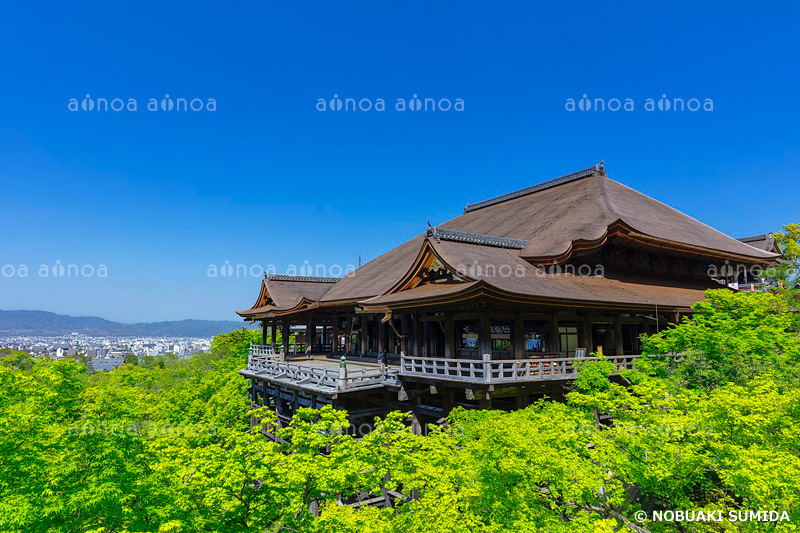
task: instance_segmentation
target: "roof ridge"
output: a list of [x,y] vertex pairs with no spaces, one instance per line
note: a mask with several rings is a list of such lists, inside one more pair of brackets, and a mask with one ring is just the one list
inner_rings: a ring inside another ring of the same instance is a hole
[[602,160],[600,163],[584,169],[547,181],[515,191],[472,204],[468,204],[464,209],[465,214],[469,212],[500,203],[506,201],[554,187],[580,179],[598,174],[605,175],[604,163]]
[[518,239],[466,232],[441,228],[433,226],[429,223],[429,227],[427,231],[427,236],[431,236],[435,238],[437,242],[442,240],[497,247],[501,248],[524,249],[530,242],[526,240]]
[[265,273],[265,279],[272,281],[285,281],[306,282],[329,283],[335,283],[341,280],[341,277],[329,277],[309,276],[299,275],[275,274]]
[[753,236],[737,238],[740,242],[745,242],[743,243],[758,241],[762,240],[766,240],[772,238],[773,233],[765,233]]

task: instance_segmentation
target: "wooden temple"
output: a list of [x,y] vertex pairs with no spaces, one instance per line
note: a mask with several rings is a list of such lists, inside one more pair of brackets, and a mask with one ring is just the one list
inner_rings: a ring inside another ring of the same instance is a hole
[[640,352],[640,337],[667,327],[704,297],[704,289],[726,287],[726,282],[708,275],[713,265],[772,266],[781,254],[758,239],[736,240],[660,202],[608,178],[601,164],[537,185],[467,206],[461,216],[428,229],[341,279],[266,274],[253,307],[236,313],[247,320],[261,322],[263,345],[253,346],[247,368],[239,371],[250,380],[253,403],[273,406],[284,421],[298,408],[330,405],[347,410],[355,427],[370,425],[374,417],[395,409],[411,411],[420,425],[440,419],[454,407],[519,409],[541,395],[558,396],[576,375],[574,362],[600,352],[622,369],[632,368]]

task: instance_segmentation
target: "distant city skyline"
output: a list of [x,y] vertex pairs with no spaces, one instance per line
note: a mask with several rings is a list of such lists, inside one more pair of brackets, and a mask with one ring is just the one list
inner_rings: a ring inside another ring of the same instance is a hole
[[[735,238],[773,231],[800,218],[795,183],[800,162],[795,95],[800,76],[796,67],[795,23],[800,7],[788,2],[769,10],[754,11],[745,3],[598,4],[464,3],[410,8],[372,3],[248,3],[246,14],[217,10],[217,4],[198,2],[190,8],[145,2],[129,7],[89,2],[34,9],[25,4],[4,5],[0,94],[0,188],[4,217],[0,253],[0,309],[35,309],[129,323],[187,319],[238,320],[233,310],[250,308],[265,268],[279,272],[322,264],[329,275],[374,258],[411,237],[460,214],[465,205],[560,176],[604,160],[609,177],[661,201]],[[234,276],[219,275],[232,265]]]

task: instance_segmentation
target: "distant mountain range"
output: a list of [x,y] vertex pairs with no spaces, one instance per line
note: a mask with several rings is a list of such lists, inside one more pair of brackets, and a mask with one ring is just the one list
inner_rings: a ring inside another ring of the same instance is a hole
[[77,316],[61,315],[45,311],[23,310],[0,311],[0,333],[11,334],[56,335],[76,332],[84,334],[99,336],[210,337],[222,333],[226,333],[243,326],[244,322],[216,320],[185,320],[127,324],[115,322],[92,316]]

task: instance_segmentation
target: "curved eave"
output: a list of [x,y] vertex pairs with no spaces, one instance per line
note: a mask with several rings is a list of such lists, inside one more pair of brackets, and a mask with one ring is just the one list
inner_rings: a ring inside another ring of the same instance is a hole
[[775,264],[780,255],[768,252],[766,257],[756,257],[682,243],[663,239],[639,232],[620,219],[607,227],[604,233],[598,239],[576,239],[569,244],[564,252],[555,255],[543,256],[526,255],[524,250],[520,257],[534,264],[546,266],[564,263],[574,255],[593,251],[605,245],[611,238],[616,237],[657,250],[667,250],[697,256],[721,260],[727,260],[750,264],[771,265]]
[[[261,309],[255,309],[244,311],[236,311],[239,315],[252,320],[265,319],[281,317],[310,309],[314,307],[315,302],[307,298],[301,298],[296,304],[290,307],[282,308],[274,306],[267,306]],[[247,313],[246,315],[242,313]]]
[[360,303],[364,310],[377,313],[392,310],[400,310],[423,307],[434,307],[459,304],[479,300],[493,300],[508,304],[533,305],[571,308],[575,307],[619,310],[624,311],[650,311],[655,310],[677,312],[692,312],[691,306],[673,306],[656,303],[632,303],[560,298],[553,298],[533,296],[505,291],[494,286],[483,280],[471,283],[461,291],[440,295],[433,295],[429,297],[419,297],[382,303],[379,297],[373,298],[374,302],[367,300]]

